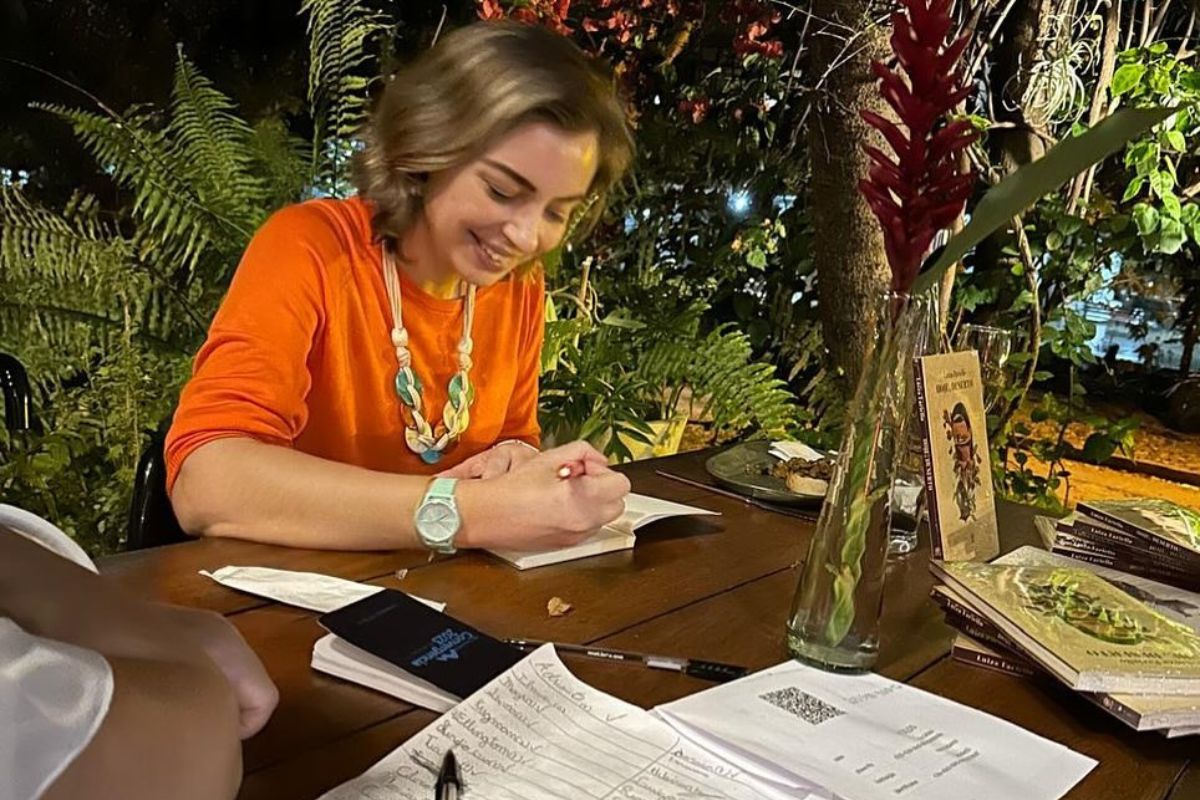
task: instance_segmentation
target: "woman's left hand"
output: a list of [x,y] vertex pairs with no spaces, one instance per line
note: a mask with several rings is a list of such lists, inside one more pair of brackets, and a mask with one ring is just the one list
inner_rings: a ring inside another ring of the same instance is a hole
[[509,472],[538,455],[538,450],[512,439],[511,441],[494,446],[467,459],[454,467],[439,474],[440,477],[467,479],[481,478],[486,480]]

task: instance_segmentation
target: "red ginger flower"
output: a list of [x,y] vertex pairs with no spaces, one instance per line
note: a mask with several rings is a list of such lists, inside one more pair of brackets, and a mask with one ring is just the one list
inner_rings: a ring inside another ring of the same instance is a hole
[[964,86],[957,65],[968,42],[966,35],[944,47],[951,25],[950,8],[953,0],[898,0],[903,10],[893,14],[892,49],[904,77],[878,61],[872,67],[881,84],[881,94],[906,130],[873,111],[861,110],[862,119],[881,132],[895,155],[895,160],[874,146],[864,148],[872,163],[868,178],[860,181],[859,188],[881,225],[887,257],[892,271],[892,291],[909,292],[916,278],[925,255],[935,235],[952,224],[961,213],[974,185],[974,173],[960,170],[959,155],[979,135],[968,120],[947,122],[947,114],[969,95],[970,87]]

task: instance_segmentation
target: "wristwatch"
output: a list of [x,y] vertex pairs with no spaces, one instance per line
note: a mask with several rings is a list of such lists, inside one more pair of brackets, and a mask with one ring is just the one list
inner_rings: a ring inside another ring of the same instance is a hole
[[414,520],[416,531],[421,542],[424,546],[438,553],[449,554],[456,552],[454,542],[462,522],[454,495],[457,478],[435,478],[431,483],[423,499],[415,511]]

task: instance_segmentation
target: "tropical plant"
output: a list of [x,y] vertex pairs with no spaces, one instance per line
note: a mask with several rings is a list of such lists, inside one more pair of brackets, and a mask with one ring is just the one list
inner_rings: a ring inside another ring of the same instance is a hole
[[251,234],[275,208],[300,199],[322,183],[333,185],[344,166],[324,143],[352,128],[365,84],[357,79],[366,40],[380,32],[379,16],[348,0],[310,0],[306,4],[315,54],[309,85],[320,121],[312,152],[278,120],[268,119],[252,125],[238,116],[231,100],[212,85],[179,50],[169,107],[163,109],[141,106],[118,112],[92,96],[92,108],[43,107],[66,122],[119,190],[120,206],[110,212],[91,196],[77,195],[61,210],[44,208],[12,184],[0,187],[0,326],[3,344],[25,363],[37,388],[35,410],[44,428],[41,434],[0,434],[0,491],[53,520],[95,553],[120,547],[138,457],[174,405],[194,354]]

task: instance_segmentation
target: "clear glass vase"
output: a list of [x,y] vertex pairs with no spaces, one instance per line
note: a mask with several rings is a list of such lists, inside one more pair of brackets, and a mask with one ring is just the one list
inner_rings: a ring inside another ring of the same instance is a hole
[[[910,381],[907,392],[901,399],[908,415],[902,447],[897,455],[896,479],[892,491],[892,514],[888,554],[893,557],[902,557],[916,550],[918,546],[918,531],[925,503],[923,483],[923,437],[921,433],[914,386]],[[939,309],[939,287],[934,287],[928,293],[912,297],[913,331],[909,358],[914,360],[924,356],[939,354],[947,350]]]
[[899,457],[904,448],[913,376],[911,361],[914,337],[929,311],[921,299],[889,293],[882,295],[863,324],[874,331],[845,420],[843,436],[830,485],[798,583],[787,625],[787,644],[793,656],[824,669],[839,671],[865,671],[873,665],[878,654],[879,624],[891,521],[891,496]]

